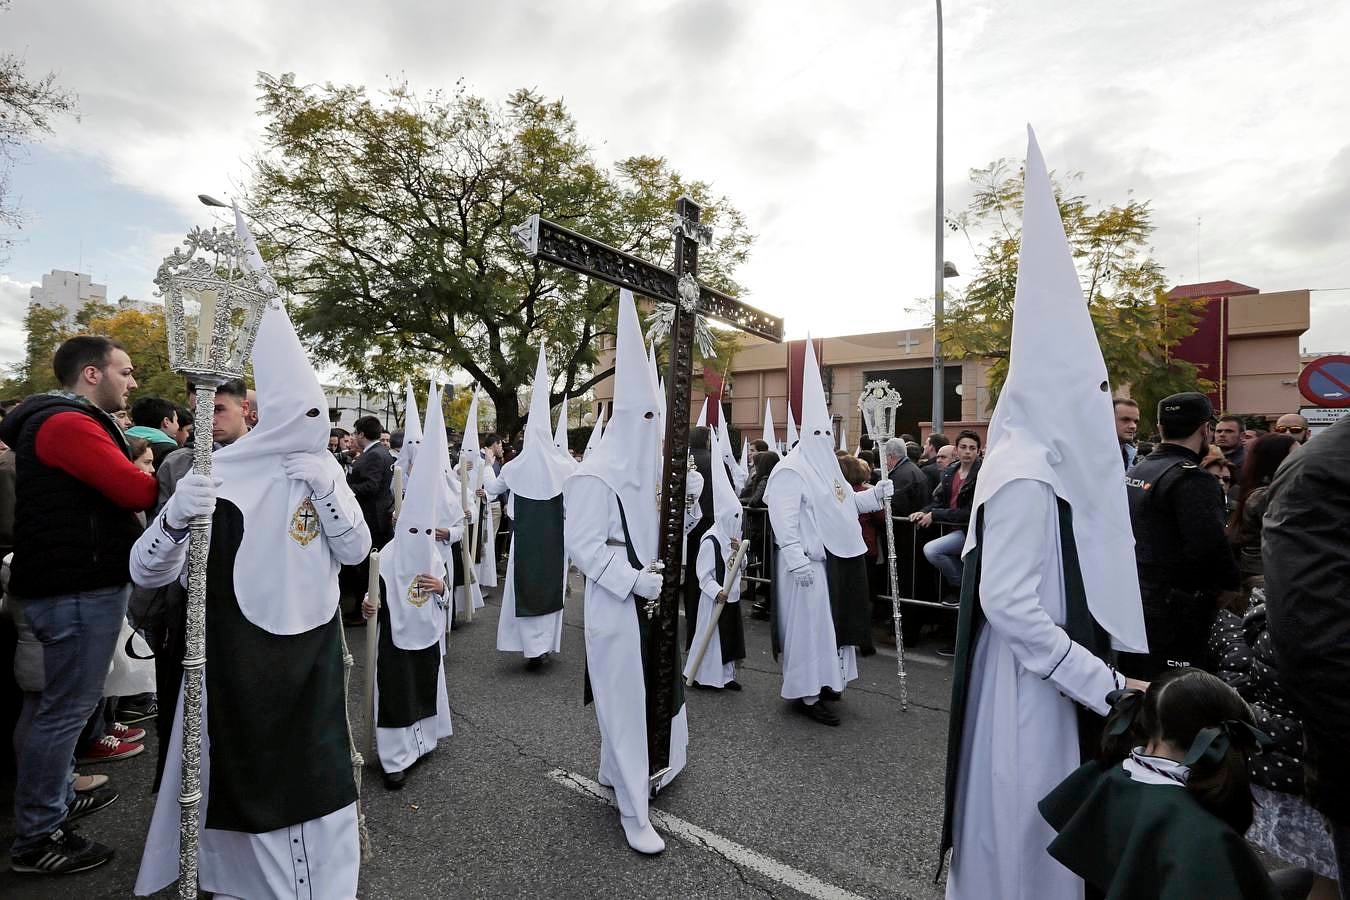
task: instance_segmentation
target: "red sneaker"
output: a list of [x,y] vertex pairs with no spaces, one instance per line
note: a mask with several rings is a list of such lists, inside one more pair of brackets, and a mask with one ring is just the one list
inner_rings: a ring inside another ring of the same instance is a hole
[[145,737],[147,733],[145,729],[138,727],[132,727],[119,722],[114,722],[108,732],[123,742],[132,743],[141,742]]
[[81,765],[94,764],[130,758],[140,754],[145,749],[142,744],[123,742],[114,735],[110,734],[86,747],[77,756],[77,763]]

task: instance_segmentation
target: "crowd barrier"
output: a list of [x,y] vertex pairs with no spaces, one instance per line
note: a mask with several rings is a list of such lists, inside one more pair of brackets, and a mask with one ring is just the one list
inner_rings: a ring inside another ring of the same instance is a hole
[[[897,580],[901,603],[956,612],[957,607],[941,604],[941,574],[927,561],[922,552],[923,545],[955,529],[950,526],[936,525],[921,529],[906,518],[892,516],[896,544]],[[753,585],[769,584],[773,575],[766,569],[767,551],[772,535],[768,522],[767,508],[743,506],[744,532],[752,541],[744,578]],[[883,574],[876,597],[890,603],[889,587]],[[880,554],[879,563],[884,573],[886,552],[884,532],[877,535]]]

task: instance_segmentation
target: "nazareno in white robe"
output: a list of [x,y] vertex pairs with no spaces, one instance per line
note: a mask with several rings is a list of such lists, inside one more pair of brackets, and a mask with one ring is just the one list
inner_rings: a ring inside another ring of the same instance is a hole
[[[208,697],[203,673],[201,721],[201,756],[198,877],[200,886],[222,900],[265,897],[316,900],[355,898],[360,864],[357,804],[353,803],[324,816],[261,834],[205,828],[210,792],[210,738],[207,713]],[[133,893],[144,897],[176,881],[179,873],[179,802],[183,690],[180,691],[165,769],[152,816]],[[161,586],[185,571],[188,541],[176,545],[162,528],[162,517],[158,517],[133,548],[130,564],[133,581],[146,586]],[[363,558],[369,547],[369,537],[360,508],[343,481],[335,486],[335,503],[318,519],[337,561],[349,564]]]
[[1040,481],[1018,480],[1006,484],[985,502],[979,601],[986,619],[974,647],[956,796],[955,840],[946,897],[963,900],[1079,900],[1085,895],[1082,881],[1045,852],[1055,834],[1037,810],[1037,803],[1081,764],[1075,702],[1105,716],[1107,694],[1124,683],[1106,664],[1069,638],[1063,627],[1066,615],[1056,494]]
[[[720,688],[736,678],[735,660],[722,660],[722,642],[719,634],[715,631],[697,671],[692,671],[694,657],[710,623],[722,585],[717,582],[713,542],[705,536],[700,542],[695,564],[695,573],[700,589],[695,632],[696,637],[684,669],[684,677],[692,677],[701,685]],[[740,602],[742,580],[737,576],[728,595],[727,604]],[[717,540],[723,541],[723,565],[730,566],[731,558],[717,526],[713,525],[709,532],[717,532]]]
[[[453,730],[448,701],[444,655],[442,654],[439,664],[435,715],[424,718],[408,726],[397,728],[376,727],[376,746],[382,770],[387,773],[404,771],[423,756],[435,749],[439,740],[452,736]],[[379,710],[378,680],[375,687],[375,709]],[[439,640],[444,644],[445,638],[443,634]]]
[[[803,491],[801,477],[794,471],[775,472],[775,490],[766,492],[765,499],[778,550],[774,574],[776,605],[774,617],[781,648],[780,659],[783,675],[781,695],[785,700],[817,696],[823,686],[840,692],[858,676],[856,646],[838,647],[826,574],[826,551],[807,493]],[[881,506],[873,491],[849,492],[859,514],[876,511]],[[807,560],[815,582],[808,588],[799,587],[792,569],[799,567],[803,559]]]
[[[646,724],[646,702],[638,620],[633,604],[647,601],[630,593],[638,573],[629,565],[616,494],[598,477],[575,477],[568,488],[566,542],[570,558],[586,579],[584,603],[587,664],[601,736],[599,782],[614,789],[620,813],[647,825],[650,790]],[[683,769],[687,760],[688,730],[686,708],[682,705],[672,720],[668,771],[660,782],[664,787]],[[686,513],[685,534],[699,521],[697,503],[692,514]]]

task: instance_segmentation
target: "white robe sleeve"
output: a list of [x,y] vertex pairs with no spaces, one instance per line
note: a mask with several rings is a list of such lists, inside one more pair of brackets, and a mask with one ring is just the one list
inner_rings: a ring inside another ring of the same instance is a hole
[[131,579],[138,586],[151,589],[162,587],[174,581],[186,566],[189,541],[187,535],[177,540],[165,530],[163,514],[159,514],[143,532],[132,548],[129,559]]
[[359,504],[352,490],[343,478],[336,478],[333,489],[323,496],[311,498],[319,515],[320,525],[333,556],[340,563],[346,565],[360,564],[370,554],[372,539]]
[[640,572],[628,564],[626,548],[608,545],[611,520],[617,517],[617,512],[611,514],[612,491],[598,477],[575,477],[566,492],[565,545],[571,562],[583,576],[605,590],[621,598],[629,596]]
[[695,570],[698,583],[701,591],[705,594],[714,597],[722,590],[722,586],[717,582],[715,568],[715,559],[713,542],[709,540],[700,540],[697,554]]
[[484,462],[483,487],[488,496],[488,500],[491,501],[501,496],[507,489],[505,482],[501,480],[497,473],[494,471],[493,467]]
[[878,511],[882,508],[881,502],[877,496],[875,488],[862,491],[855,491],[851,494],[857,511],[860,515]]
[[798,570],[808,565],[809,558],[802,545],[800,525],[801,495],[802,482],[799,476],[792,472],[785,472],[775,478],[771,490],[766,490],[764,497],[774,537],[790,571]]
[[1055,495],[1047,484],[1029,480],[1015,480],[1002,487],[984,503],[980,584],[981,605],[989,626],[1005,641],[1021,666],[1045,680],[1051,680],[1062,694],[1100,715],[1110,712],[1104,697],[1121,684],[1111,668],[1081,645],[1073,642],[1063,628],[1054,622],[1040,602],[1043,578],[1047,570],[1042,543],[1047,521],[1057,521]]

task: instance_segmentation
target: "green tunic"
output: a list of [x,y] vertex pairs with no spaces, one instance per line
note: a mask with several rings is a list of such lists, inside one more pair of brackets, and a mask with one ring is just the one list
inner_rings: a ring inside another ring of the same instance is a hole
[[1243,837],[1206,809],[1182,786],[1135,782],[1119,764],[1105,770],[1094,761],[1081,766],[1038,804],[1042,815],[1058,833],[1047,852],[1110,900],[1195,900],[1199,898],[1277,898],[1276,891],[1257,855]]

